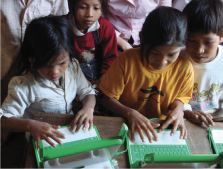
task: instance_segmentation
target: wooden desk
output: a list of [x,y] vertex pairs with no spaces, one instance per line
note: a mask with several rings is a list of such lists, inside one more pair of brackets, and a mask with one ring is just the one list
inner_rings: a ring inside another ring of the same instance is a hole
[[[188,132],[188,140],[192,154],[209,154],[210,152],[210,146],[208,136],[208,129],[209,128],[205,127],[198,126],[187,121],[185,121],[185,124],[187,128]],[[99,132],[102,139],[117,136],[123,122],[126,123],[126,120],[120,117],[112,117],[98,116],[94,116],[94,125],[97,126]],[[45,113],[38,113],[35,115],[35,119],[41,121],[47,122],[51,124],[58,125],[66,125],[70,123],[73,119],[75,117],[72,115],[49,114]],[[37,167],[35,156],[32,144],[31,143],[31,142],[29,143],[27,152],[25,164],[25,168],[32,168]],[[115,158],[118,162],[119,166],[119,168],[129,168],[128,159],[128,153],[124,153],[120,155],[115,157]],[[223,128],[223,123],[216,123],[215,124],[214,128]],[[123,145],[120,150],[125,150],[125,146]]]

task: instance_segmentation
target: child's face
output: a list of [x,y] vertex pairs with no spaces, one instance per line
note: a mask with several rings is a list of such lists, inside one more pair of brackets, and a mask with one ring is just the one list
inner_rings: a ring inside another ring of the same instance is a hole
[[56,57],[58,58],[52,62],[51,62],[44,67],[41,68],[36,71],[42,76],[40,77],[42,77],[51,81],[58,81],[62,76],[66,70],[69,64],[69,53],[65,51],[63,52],[62,52],[60,56]]
[[76,22],[76,24],[78,29],[82,32],[86,32],[88,28],[94,24],[99,18],[101,15],[101,5],[100,0],[80,0],[76,10],[76,16],[75,16],[77,24]]
[[173,63],[177,60],[178,57],[181,50],[181,47],[174,45],[160,45],[162,46],[158,46],[152,49],[150,53],[148,58],[149,60],[149,65],[152,69],[159,70],[160,70]]
[[211,33],[206,34],[198,33],[190,33],[187,39],[186,45],[186,49],[193,61],[199,63],[206,63],[211,61],[216,57],[219,43],[220,43],[220,37],[216,34],[211,32]]

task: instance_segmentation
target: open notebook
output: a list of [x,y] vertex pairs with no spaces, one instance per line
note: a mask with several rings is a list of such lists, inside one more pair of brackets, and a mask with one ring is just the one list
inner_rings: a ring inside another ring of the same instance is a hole
[[143,161],[145,156],[148,154],[154,153],[158,155],[179,155],[177,156],[183,155],[187,155],[191,154],[190,147],[189,147],[187,139],[180,139],[180,132],[178,129],[176,132],[173,136],[170,136],[171,129],[166,129],[161,132],[162,133],[157,133],[158,139],[158,141],[153,141],[151,144],[146,138],[146,142],[142,142],[138,133],[139,132],[135,132],[135,141],[133,142],[129,139],[127,139],[127,143],[128,153],[130,165],[131,168],[139,168],[144,166],[141,166],[141,161]]
[[61,139],[64,144],[60,145],[56,142],[52,140],[56,145],[55,149],[44,140],[40,140],[40,150],[37,152],[35,139],[33,139],[33,143],[37,161],[38,167],[45,168],[115,168],[112,161],[112,157],[123,143],[124,143],[126,134],[128,129],[126,125],[127,124],[123,124],[118,136],[106,139],[101,139],[98,131],[95,125],[92,130],[88,132],[88,129],[84,130],[79,130],[78,134],[69,130],[69,126],[64,126],[57,130],[61,131],[60,132],[64,133],[66,137],[65,139]]

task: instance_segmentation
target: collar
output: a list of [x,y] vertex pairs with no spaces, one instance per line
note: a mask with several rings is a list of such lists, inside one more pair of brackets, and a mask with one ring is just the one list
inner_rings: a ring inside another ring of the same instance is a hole
[[[99,24],[98,20],[90,27],[89,27],[86,33],[92,32],[95,31],[100,28],[100,24]],[[79,31],[76,26],[76,25],[75,21],[73,25],[74,27],[74,34],[77,36],[84,36],[85,34]]]

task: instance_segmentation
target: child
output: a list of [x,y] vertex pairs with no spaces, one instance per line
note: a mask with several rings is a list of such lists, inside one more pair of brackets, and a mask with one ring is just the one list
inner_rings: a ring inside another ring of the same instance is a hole
[[223,59],[223,48],[220,44],[223,39],[223,2],[220,0],[192,0],[185,8],[183,11],[187,16],[188,22],[188,36],[186,44],[186,53],[192,64],[194,69],[194,84],[193,95],[189,103],[192,107],[192,111],[188,110],[185,111],[185,118],[195,123],[199,124],[204,123],[208,126],[214,124],[212,120],[212,116],[206,113],[213,113],[214,109],[218,108],[219,99],[223,96],[223,65],[222,67]]
[[117,51],[117,42],[114,28],[107,20],[101,17],[102,10],[106,10],[106,0],[68,0],[69,12],[68,17],[73,27],[75,35],[75,53],[77,53],[77,58],[80,63],[83,72],[88,80],[97,85],[101,78],[107,71],[110,66],[116,58],[118,56]]
[[165,123],[161,126],[160,131],[167,127],[170,123],[173,123],[173,127],[171,135],[173,135],[179,124],[181,131],[180,138],[186,138],[187,132],[184,125],[183,114],[183,107],[184,103],[188,103],[192,93],[193,83],[193,71],[191,63],[184,59],[178,57],[185,40],[186,32],[186,19],[182,13],[176,9],[169,7],[159,7],[150,13],[146,19],[141,32],[141,48],[135,48],[125,51],[117,58],[103,78],[99,85],[100,90],[107,96],[104,100],[103,103],[107,108],[122,115],[127,118],[130,125],[132,141],[134,138],[134,130],[138,131],[143,142],[144,141],[144,137],[142,133],[144,131],[150,142],[152,141],[151,132],[156,141],[157,137],[153,127],[159,127],[159,124],[154,124],[147,118],[155,118],[166,119]]
[[129,0],[108,0],[108,9],[104,14],[105,18],[109,20],[114,27],[116,31],[117,39],[117,41],[120,51],[121,52],[128,49],[139,45],[140,43],[139,32],[141,31],[142,27],[147,15],[153,10],[160,6],[171,6],[172,4],[172,0],[163,0],[155,1],[139,0],[135,1]]
[[9,86],[8,95],[4,101],[0,110],[1,120],[1,127],[3,129],[15,132],[29,132],[37,141],[37,146],[38,148],[40,139],[44,139],[51,145],[55,147],[55,144],[48,138],[50,137],[61,145],[62,143],[58,137],[64,137],[64,135],[57,130],[60,126],[53,126],[47,123],[35,121],[30,119],[36,112],[41,111],[51,113],[59,113],[63,114],[72,112],[72,102],[76,95],[78,94],[83,103],[83,107],[78,113],[71,124],[71,131],[77,123],[76,133],[80,128],[83,122],[84,123],[83,130],[89,123],[89,129],[91,129],[93,124],[93,112],[95,104],[95,93],[90,84],[86,79],[81,70],[78,63],[74,58],[74,38],[72,28],[67,19],[56,16],[48,16],[35,19],[29,24],[26,30],[24,38],[19,54],[20,61],[19,63],[18,74],[21,76],[16,76],[10,81]]

